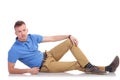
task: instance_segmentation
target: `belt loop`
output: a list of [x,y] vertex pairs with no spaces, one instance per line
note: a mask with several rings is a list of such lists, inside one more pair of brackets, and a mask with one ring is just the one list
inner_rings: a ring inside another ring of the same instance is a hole
[[47,53],[47,50],[45,50],[45,53]]

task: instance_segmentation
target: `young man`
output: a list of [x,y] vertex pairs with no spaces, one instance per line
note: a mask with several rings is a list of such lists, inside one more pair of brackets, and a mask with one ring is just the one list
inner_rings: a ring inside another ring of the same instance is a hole
[[[117,55],[111,63],[110,65],[106,66],[101,66],[103,67],[97,66],[92,65],[83,53],[79,48],[77,45],[78,45],[78,42],[76,38],[71,35],[64,35],[48,36],[44,36],[32,34],[27,34],[28,32],[28,28],[27,30],[25,22],[21,21],[17,21],[14,26],[15,32],[15,33],[17,36],[15,43],[12,46],[8,53],[8,69],[9,73],[14,74],[20,74],[27,73],[36,74],[40,72],[63,72],[71,70],[78,70],[82,71],[86,73],[97,74],[102,74],[108,72],[115,72],[119,64],[119,58]],[[48,42],[52,42],[58,41],[62,40],[66,40],[49,51],[42,52],[38,50],[38,43]],[[76,58],[76,61],[70,62],[59,62],[59,61],[61,58],[68,50],[70,50],[75,58]],[[15,68],[15,65],[17,60],[21,61],[22,62],[26,65],[30,67],[29,69],[21,69]]]

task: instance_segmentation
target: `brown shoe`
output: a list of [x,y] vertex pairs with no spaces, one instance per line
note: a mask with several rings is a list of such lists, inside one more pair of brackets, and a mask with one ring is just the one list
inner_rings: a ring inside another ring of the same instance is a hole
[[109,66],[110,67],[110,71],[108,72],[115,72],[117,68],[119,65],[119,57],[117,55],[115,58]]
[[94,66],[90,68],[86,68],[85,71],[87,74],[103,74],[107,72],[105,71],[99,70],[99,68],[95,66]]

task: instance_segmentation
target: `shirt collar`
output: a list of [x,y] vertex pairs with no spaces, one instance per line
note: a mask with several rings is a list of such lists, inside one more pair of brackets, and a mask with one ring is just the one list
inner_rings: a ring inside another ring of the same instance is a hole
[[31,41],[29,39],[29,35],[28,33],[27,39],[28,40],[23,42],[18,40],[18,37],[16,37],[16,43],[21,44],[26,44],[24,43]]

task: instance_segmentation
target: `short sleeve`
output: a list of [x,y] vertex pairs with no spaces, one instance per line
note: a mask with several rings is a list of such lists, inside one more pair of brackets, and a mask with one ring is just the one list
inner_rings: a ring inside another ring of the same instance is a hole
[[16,62],[18,59],[19,55],[16,53],[14,53],[11,49],[8,53],[8,62],[16,63]]
[[43,36],[34,34],[33,36],[34,38],[37,42],[37,43],[41,43],[43,39]]

